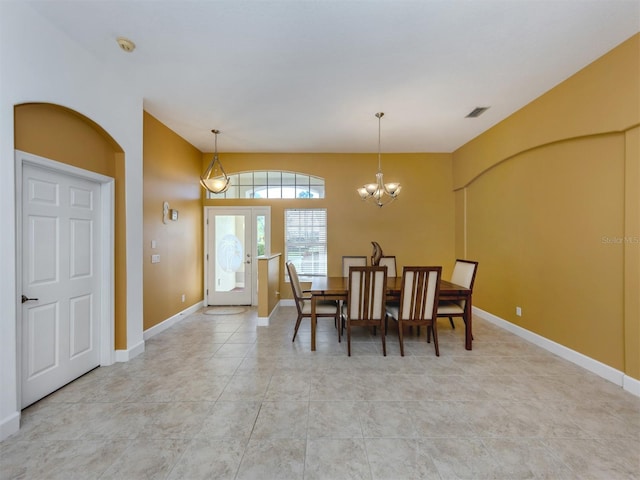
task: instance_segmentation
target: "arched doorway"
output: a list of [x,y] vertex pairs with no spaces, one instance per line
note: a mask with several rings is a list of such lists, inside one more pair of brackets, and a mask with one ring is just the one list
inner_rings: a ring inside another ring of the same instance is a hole
[[[124,153],[107,132],[94,122],[79,113],[57,105],[41,103],[20,104],[14,108],[16,152],[26,152],[26,163],[35,164],[75,178],[82,177],[98,184],[110,185],[100,189],[100,196],[106,198],[111,205],[112,211],[107,213],[113,220],[108,226],[109,231],[105,233],[111,240],[105,253],[111,260],[110,265],[111,271],[107,273],[110,295],[106,305],[99,307],[108,309],[109,323],[99,323],[101,344],[100,365],[114,363],[114,348],[126,348],[126,319],[125,315],[126,297],[125,257],[124,178]],[[25,320],[22,316],[25,310],[18,307],[18,351],[24,352],[26,334],[21,334]],[[16,173],[21,177],[25,157],[16,155]],[[22,201],[18,201],[17,218],[21,218]],[[22,240],[19,244],[17,255],[23,255],[22,246],[26,244]],[[25,369],[25,358],[17,364]],[[23,284],[21,277],[17,284],[20,289]],[[17,270],[22,278],[21,263]],[[21,184],[15,188],[22,190]],[[104,196],[105,191],[111,192]]]

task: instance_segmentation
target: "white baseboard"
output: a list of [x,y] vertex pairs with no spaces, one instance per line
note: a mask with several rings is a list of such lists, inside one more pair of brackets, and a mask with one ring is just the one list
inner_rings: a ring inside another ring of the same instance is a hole
[[0,422],[0,441],[4,440],[10,436],[18,432],[20,427],[20,418],[21,414],[19,411],[14,413]]
[[130,360],[143,353],[145,349],[145,344],[143,340],[130,349],[124,350],[115,350],[115,358],[116,362],[127,362]]
[[490,313],[476,307],[472,307],[473,314],[526,340],[607,380],[621,387],[625,390],[637,396],[640,396],[640,381],[626,375],[625,373],[585,355],[512,323]]
[[640,397],[640,380],[636,379],[625,374],[623,378],[623,386],[622,384],[623,389],[639,397]]
[[203,307],[203,301],[200,301],[175,315],[151,327],[143,332],[143,338],[145,341],[151,338],[174,325],[188,316],[196,312]]
[[258,325],[263,326],[268,326],[271,318],[278,310],[282,301],[280,299],[273,309],[269,314],[267,317],[262,317],[258,316]]

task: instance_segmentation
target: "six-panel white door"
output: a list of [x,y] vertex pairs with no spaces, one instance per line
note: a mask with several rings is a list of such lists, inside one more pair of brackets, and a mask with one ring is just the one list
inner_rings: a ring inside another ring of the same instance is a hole
[[100,359],[100,324],[99,320],[101,276],[100,267],[100,184],[43,168],[25,164],[23,170],[22,193],[22,371],[22,408],[29,405],[99,365]]

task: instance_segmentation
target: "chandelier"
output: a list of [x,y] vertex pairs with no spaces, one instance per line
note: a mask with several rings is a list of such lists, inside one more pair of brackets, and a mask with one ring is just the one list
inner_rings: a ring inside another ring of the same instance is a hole
[[214,194],[219,194],[227,191],[230,185],[230,179],[226,174],[218,158],[217,145],[217,136],[220,131],[215,129],[211,132],[215,135],[215,147],[213,159],[204,173],[200,178],[201,185],[208,191]]
[[373,201],[377,206],[381,207],[395,200],[399,194],[402,186],[398,183],[384,183],[383,179],[383,175],[381,167],[381,152],[380,145],[381,119],[384,115],[383,111],[375,114],[378,119],[378,170],[376,174],[376,182],[367,184],[357,190],[363,201],[369,200]]

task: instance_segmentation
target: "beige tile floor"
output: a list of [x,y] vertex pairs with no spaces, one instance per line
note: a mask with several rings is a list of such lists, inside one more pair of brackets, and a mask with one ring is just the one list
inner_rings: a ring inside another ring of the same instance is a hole
[[268,325],[260,325],[255,310],[226,317],[195,313],[147,342],[145,353],[129,362],[96,369],[23,411],[21,431],[0,444],[0,479],[330,479],[598,479],[611,480],[640,478],[640,399],[594,375],[480,319],[475,319],[473,352],[463,350],[463,325],[452,331],[446,320],[440,322],[440,358],[424,338],[406,337],[406,357],[400,357],[395,326],[390,327],[387,358],[381,355],[380,337],[360,328],[354,339],[351,358],[347,357],[345,343],[339,344],[332,320],[321,320],[317,353],[309,352],[309,324],[304,323],[294,344],[290,342],[296,313],[293,307],[282,307]]

